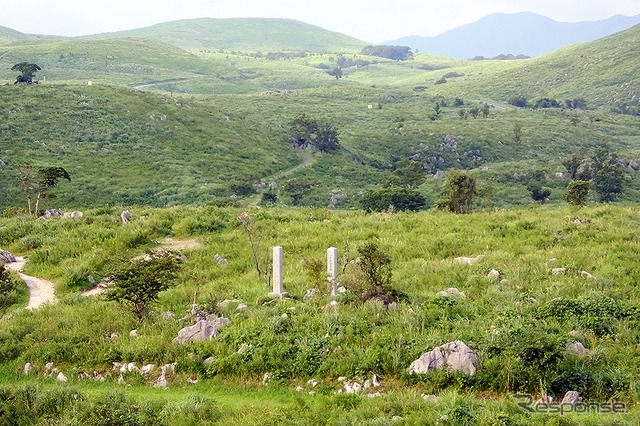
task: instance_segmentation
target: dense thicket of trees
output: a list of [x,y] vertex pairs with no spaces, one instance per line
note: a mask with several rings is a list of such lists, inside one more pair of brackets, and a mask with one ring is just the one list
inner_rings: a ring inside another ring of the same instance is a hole
[[413,54],[410,47],[406,46],[382,45],[371,45],[364,48],[361,53],[365,55],[381,57],[389,59],[402,61],[407,60],[413,59]]

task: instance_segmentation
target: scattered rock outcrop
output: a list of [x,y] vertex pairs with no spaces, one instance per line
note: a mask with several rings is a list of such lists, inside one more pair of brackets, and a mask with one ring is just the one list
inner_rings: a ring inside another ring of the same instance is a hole
[[469,375],[474,375],[477,370],[477,359],[473,350],[462,341],[458,340],[457,341],[449,342],[426,353],[412,363],[408,369],[408,374],[424,374],[431,370],[447,368],[451,371],[461,371]]
[[564,396],[562,402],[563,406],[565,404],[571,405],[573,407],[575,407],[581,400],[581,399],[578,392],[576,391],[568,391]]
[[475,257],[457,257],[453,259],[454,263],[461,264],[465,264],[472,265],[477,263],[481,261],[485,256],[483,255],[479,255]]
[[565,349],[572,354],[580,356],[589,354],[590,351],[586,348],[584,346],[581,342],[569,342],[565,345]]
[[229,319],[223,317],[219,317],[214,320],[200,320],[195,325],[183,328],[179,332],[177,337],[173,341],[179,344],[196,341],[202,341],[214,338],[219,335],[219,328],[230,323]]
[[130,222],[132,214],[130,211],[126,210],[125,210],[121,213],[120,217],[123,224],[127,224]]
[[437,293],[436,294],[437,297],[447,297],[452,296],[457,297],[466,298],[466,294],[465,293],[460,291],[456,288],[448,288],[448,289],[441,291]]

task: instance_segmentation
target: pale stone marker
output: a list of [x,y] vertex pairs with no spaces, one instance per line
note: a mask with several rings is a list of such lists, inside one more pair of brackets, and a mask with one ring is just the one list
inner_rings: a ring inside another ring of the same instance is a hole
[[273,249],[273,273],[272,277],[273,281],[273,292],[268,294],[271,298],[280,298],[288,296],[288,293],[284,292],[283,285],[283,250],[281,246],[274,246]]
[[334,247],[330,247],[327,251],[327,277],[331,290],[331,296],[335,296],[338,294],[336,278],[337,278],[338,258],[338,250]]

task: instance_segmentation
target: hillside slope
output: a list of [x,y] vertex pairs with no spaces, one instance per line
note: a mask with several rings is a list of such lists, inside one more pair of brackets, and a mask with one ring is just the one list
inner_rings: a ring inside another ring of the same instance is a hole
[[134,37],[160,41],[180,48],[192,50],[210,50],[227,49],[248,51],[297,50],[318,52],[325,51],[360,51],[367,43],[351,37],[298,21],[285,19],[255,18],[241,18],[223,19],[201,18],[163,23],[139,29],[94,35],[88,38],[96,39]]

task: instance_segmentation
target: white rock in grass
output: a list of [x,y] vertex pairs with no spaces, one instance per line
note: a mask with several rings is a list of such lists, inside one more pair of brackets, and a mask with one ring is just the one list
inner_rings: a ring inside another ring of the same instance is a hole
[[573,406],[577,405],[581,400],[581,399],[578,392],[576,391],[568,391],[564,396],[562,403],[563,405],[566,404]]
[[315,388],[317,386],[318,382],[318,381],[314,379],[309,379],[311,380],[308,380],[307,384],[308,384]]
[[131,336],[129,337],[134,337],[134,338],[138,336],[137,331],[137,329],[133,329],[135,330],[131,330],[129,335]]
[[177,364],[176,362],[173,363],[164,365],[161,369],[162,373],[162,375],[172,374],[175,373],[175,369]]
[[495,279],[499,279],[501,275],[502,274],[498,271],[499,270],[493,269],[487,274],[487,277]]
[[52,362],[48,362],[47,364],[46,362],[45,369],[46,371],[50,371],[54,369],[55,367],[54,363]]
[[336,379],[340,382],[342,382],[346,381],[346,377],[342,376],[341,376]]
[[266,372],[265,373],[263,376],[262,383],[265,387],[266,386],[269,384],[271,377],[270,373]]
[[160,388],[167,389],[168,385],[168,382],[164,373],[165,372],[163,372],[154,383],[154,387],[158,387]]
[[595,276],[586,271],[582,271],[581,274],[581,276],[587,279],[591,280],[595,279]]
[[466,298],[466,294],[465,293],[460,291],[456,288],[448,288],[448,289],[441,291],[437,293],[436,294],[437,297],[444,297],[453,296],[457,297]]
[[57,380],[61,382],[67,382],[68,380],[66,376],[61,372],[57,375]]
[[24,367],[24,374],[27,375],[29,374],[32,369],[32,367],[31,363],[27,362]]
[[377,392],[374,393],[366,394],[363,396],[367,398],[372,398],[381,397],[383,393]]
[[372,379],[372,383],[373,387],[379,387],[380,385],[377,375],[374,374]]
[[485,256],[483,255],[479,255],[475,257],[458,257],[453,259],[454,263],[472,265],[481,261]]
[[140,369],[140,373],[143,377],[144,376],[150,373],[155,369],[155,365],[153,364],[147,364]]
[[246,310],[248,306],[245,304],[239,304],[236,309],[237,311],[241,311]]
[[578,356],[585,355],[589,354],[589,350],[585,348],[583,344],[579,342],[568,342],[565,347],[566,350],[571,353]]
[[198,379],[197,376],[193,375],[188,378],[188,383],[192,384],[196,384],[198,383]]
[[296,392],[303,392],[304,390],[304,388],[300,386],[298,386],[295,388]]
[[368,389],[372,387],[372,385],[371,380],[366,380],[364,383],[364,389]]
[[408,374],[424,374],[433,369],[442,369],[446,368],[451,371],[461,371],[469,375],[474,375],[477,370],[477,359],[473,350],[463,342],[458,340],[458,341],[449,342],[426,353],[412,363],[408,369]]
[[565,273],[566,269],[567,268],[560,267],[558,268],[553,268],[552,270],[552,274],[555,275],[561,275]]

